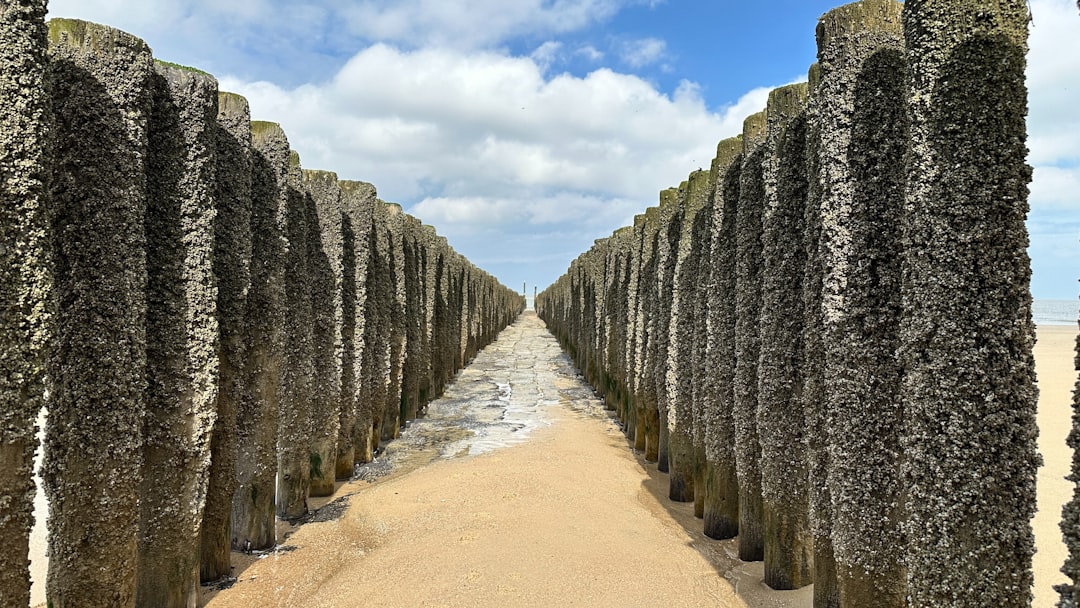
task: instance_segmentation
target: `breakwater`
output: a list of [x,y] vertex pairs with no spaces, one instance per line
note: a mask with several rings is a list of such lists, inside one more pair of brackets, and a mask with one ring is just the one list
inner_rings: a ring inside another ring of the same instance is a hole
[[220,90],[212,75],[156,60],[142,39],[105,26],[66,19],[45,20],[45,1],[0,2],[0,54],[5,66],[0,85],[2,179],[0,215],[0,420],[4,433],[0,448],[0,536],[6,547],[0,565],[0,606],[29,605],[28,540],[32,522],[35,422],[46,409],[43,478],[50,509],[48,595],[49,606],[195,606],[199,583],[229,575],[229,551],[274,547],[276,519],[305,517],[308,497],[332,494],[335,479],[346,478],[441,393],[451,378],[524,309],[524,299],[457,253],[430,227],[377,197],[375,186],[304,168],[279,124],[252,121],[246,99]]
[[737,537],[740,559],[764,562],[765,582],[778,591],[814,584],[815,606],[1030,606],[1037,464],[1030,277],[1026,228],[1027,198],[1025,61],[1028,15],[1025,2],[957,0],[861,0],[826,13],[817,24],[818,63],[810,68],[808,82],[775,89],[762,113],[747,118],[742,135],[719,143],[713,166],[660,193],[660,203],[577,258],[566,274],[537,297],[536,309],[622,422],[633,444],[670,476],[670,499],[696,503],[707,535],[720,539]]

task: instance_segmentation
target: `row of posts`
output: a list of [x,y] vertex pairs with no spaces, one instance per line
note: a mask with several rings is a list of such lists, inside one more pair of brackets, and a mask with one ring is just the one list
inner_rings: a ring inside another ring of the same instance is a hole
[[660,192],[660,203],[580,256],[561,279],[537,297],[537,310],[621,420],[635,448],[670,475],[670,499],[694,503],[707,537],[737,540],[741,560],[764,561],[765,582],[775,590],[795,589],[813,583],[815,607],[1027,607],[1031,602],[1037,428],[1028,246],[1025,61],[1029,12],[1023,0],[864,0],[825,13],[817,27],[818,58],[806,82],[772,90],[766,110],[745,120],[742,136],[720,141],[711,169],[694,171],[679,187]]
[[454,374],[524,308],[524,299],[457,254],[435,230],[378,198],[371,184],[340,180],[334,173],[304,170],[278,124],[251,121],[246,99],[219,90],[215,78],[199,71],[154,60],[146,43],[121,31],[81,21],[57,19],[45,23],[45,0],[0,0],[0,428],[0,606],[29,605],[28,545],[34,496],[35,421],[43,407],[47,413],[42,474],[49,505],[47,594],[49,607],[195,606],[199,583],[230,575],[230,551],[273,548],[276,518],[299,518],[308,512],[308,497],[332,495],[336,479],[345,479],[442,391]]

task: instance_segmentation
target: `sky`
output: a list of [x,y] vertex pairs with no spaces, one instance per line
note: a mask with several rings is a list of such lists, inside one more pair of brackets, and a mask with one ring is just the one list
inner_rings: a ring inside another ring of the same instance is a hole
[[[50,0],[50,17],[78,18],[111,25],[147,40],[157,58],[198,68],[216,75],[221,89],[247,96],[255,119],[281,123],[305,168],[336,171],[339,178],[372,182],[383,200],[397,203],[448,238],[454,248],[512,288],[542,289],[562,275],[575,257],[658,201],[658,191],[678,184],[693,170],[709,167],[718,141],[739,134],[743,118],[763,109],[770,89],[804,79],[816,56],[814,34],[818,17],[843,2],[812,0],[694,0],[314,0]],[[1041,299],[1076,299],[1080,266],[1080,19],[1074,0],[1030,0],[1033,15],[1028,70],[1030,163],[1034,168],[1029,219],[1034,297]]]

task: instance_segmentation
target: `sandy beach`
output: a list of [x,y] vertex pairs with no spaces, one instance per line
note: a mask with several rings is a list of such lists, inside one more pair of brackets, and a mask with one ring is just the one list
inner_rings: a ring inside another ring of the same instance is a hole
[[[764,587],[762,565],[738,562],[734,541],[717,542],[704,537],[690,505],[667,500],[667,476],[632,452],[620,430],[576,377],[539,320],[529,312],[461,374],[448,396],[448,408],[460,407],[470,390],[488,391],[490,398],[479,411],[490,417],[482,426],[472,417],[456,414],[478,435],[468,443],[448,429],[418,427],[381,457],[395,463],[390,475],[341,485],[334,497],[311,503],[314,508],[338,500],[323,521],[288,529],[283,552],[268,556],[233,555],[238,583],[223,592],[205,588],[202,605],[212,608],[385,606],[389,607],[622,606],[701,606],[810,608],[812,589],[778,593]],[[1061,507],[1072,491],[1066,480],[1071,454],[1064,442],[1070,426],[1075,326],[1040,326],[1035,354],[1040,391],[1040,448],[1045,460],[1038,479],[1039,511],[1033,523],[1036,535],[1034,608],[1053,608],[1057,598],[1051,586],[1065,581],[1059,570],[1066,553],[1058,527]],[[451,440],[442,450],[431,447],[432,434]],[[44,553],[44,530],[37,531],[34,551]],[[43,560],[35,560],[34,578],[44,580]],[[531,356],[513,363],[514,350]],[[515,400],[530,402],[536,407],[521,409]],[[514,396],[506,397],[505,384],[515,386]],[[35,598],[43,598],[43,586],[37,585]]]
[[1066,583],[1068,579],[1059,571],[1067,555],[1059,527],[1062,506],[1071,498],[1073,484],[1065,479],[1069,472],[1072,454],[1065,442],[1071,427],[1071,415],[1072,391],[1077,379],[1074,362],[1074,350],[1077,333],[1077,326],[1044,325],[1037,328],[1037,342],[1034,350],[1039,390],[1038,423],[1040,431],[1039,448],[1044,460],[1037,479],[1038,511],[1033,521],[1037,551],[1033,562],[1035,579],[1033,608],[1054,608],[1059,597],[1052,587],[1057,584]]
[[[631,451],[619,430],[595,402],[571,408],[553,404],[545,411],[552,424],[534,432],[529,441],[481,455],[441,460],[398,477],[343,485],[338,495],[351,494],[350,505],[339,520],[301,526],[286,542],[289,552],[259,559],[238,573],[239,582],[232,588],[207,597],[210,608],[253,606],[310,607],[347,606],[650,606],[811,607],[812,589],[777,593],[763,586],[762,564],[744,564],[735,558],[735,544],[705,539],[689,505],[667,501],[667,477]],[[1057,526],[1070,486],[1064,479],[1071,456],[1063,441],[1070,425],[1070,390],[1076,378],[1072,360],[1076,328],[1064,326],[1042,326],[1036,351],[1040,388],[1040,446],[1046,462],[1039,475],[1039,513],[1034,523],[1037,539],[1035,608],[1052,608],[1057,598],[1050,586],[1064,581],[1058,570],[1066,554]]]

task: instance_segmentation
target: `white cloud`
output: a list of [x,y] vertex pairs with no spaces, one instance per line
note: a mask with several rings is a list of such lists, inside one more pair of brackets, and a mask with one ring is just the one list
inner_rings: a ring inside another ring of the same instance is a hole
[[625,41],[619,44],[619,53],[622,61],[633,68],[639,68],[656,63],[665,56],[666,48],[665,41],[655,38],[646,38],[637,40]]
[[537,60],[489,52],[462,52],[430,49],[407,52],[385,45],[376,45],[358,54],[325,86],[307,85],[291,90],[264,83],[249,83],[222,77],[222,87],[247,95],[258,118],[282,121],[287,133],[298,133],[292,145],[304,154],[305,165],[337,170],[341,175],[378,180],[381,193],[406,199],[422,196],[503,196],[524,186],[547,192],[561,190],[597,192],[649,202],[662,186],[677,183],[692,169],[708,166],[718,139],[740,132],[742,117],[764,107],[764,95],[758,92],[717,114],[707,109],[696,84],[686,82],[670,97],[638,77],[601,69],[581,78],[563,73],[547,79]]
[[[221,87],[248,96],[255,118],[280,121],[306,167],[333,170],[342,178],[375,182],[382,198],[403,203],[409,212],[434,225],[471,259],[512,266],[512,259],[567,250],[565,262],[657,201],[658,191],[683,181],[692,170],[709,167],[718,141],[741,132],[743,118],[764,108],[768,89],[756,89],[731,105],[713,111],[706,107],[699,85],[686,80],[669,96],[639,77],[600,68],[580,78],[566,73],[547,76],[541,60],[560,49],[548,44],[532,57],[513,57],[504,53],[431,49],[407,51],[380,43],[357,54],[327,84],[288,88],[221,77]],[[536,264],[531,274],[544,282],[560,274],[562,264]]]
[[614,222],[621,222],[632,219],[633,214],[642,210],[641,202],[634,200],[585,195],[575,192],[561,192],[553,195],[540,197],[504,198],[462,197],[458,198],[438,197],[425,199],[411,208],[410,212],[433,222],[459,225],[464,228],[481,229],[494,226],[512,233],[528,233],[539,227],[547,227],[563,224],[570,224],[582,228],[606,228]]
[[512,37],[527,34],[557,34],[575,31],[606,20],[631,0],[563,0],[552,2],[540,0],[366,0],[342,8],[342,13],[354,33],[369,39],[396,43],[414,47],[429,46],[460,48],[482,48],[496,45]]
[[575,54],[585,57],[587,60],[595,63],[603,59],[605,54],[591,45],[586,45],[579,48],[575,51]]
[[1077,16],[1075,3],[1070,0],[1033,0],[1032,7],[1034,22],[1030,31],[1027,79],[1030,100],[1029,143],[1031,150],[1030,161],[1034,164],[1056,164],[1066,160],[1080,163],[1080,114],[1077,110],[1080,91],[1080,20]]
[[1044,166],[1036,166],[1034,172],[1030,197],[1033,206],[1039,209],[1080,209],[1080,171],[1076,167],[1068,168],[1063,168]]
[[540,66],[543,72],[547,72],[550,68],[559,58],[563,45],[560,41],[547,41],[538,47],[531,53],[530,58]]

